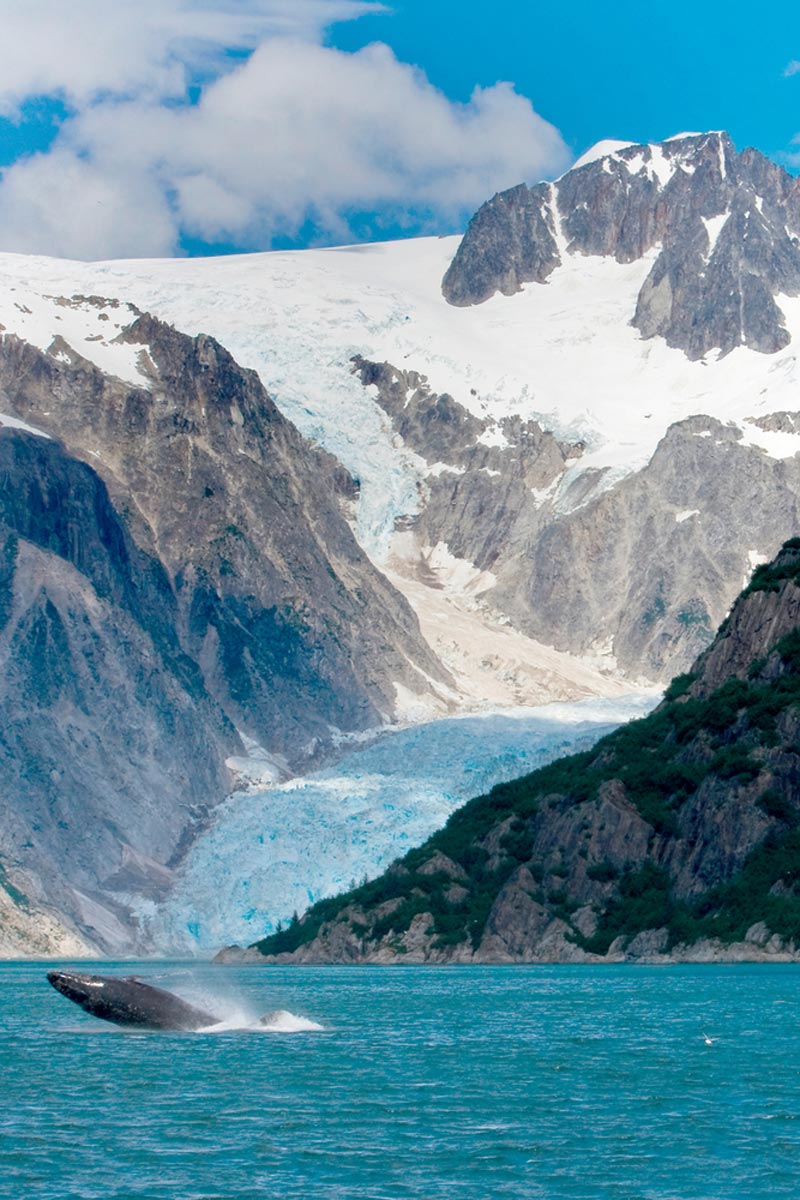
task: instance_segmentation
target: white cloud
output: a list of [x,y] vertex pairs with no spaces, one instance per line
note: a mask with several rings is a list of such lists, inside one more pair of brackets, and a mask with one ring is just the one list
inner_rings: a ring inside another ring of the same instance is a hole
[[[0,246],[83,258],[174,252],[181,234],[245,246],[269,246],[271,238],[293,235],[309,221],[328,239],[346,240],[353,214],[379,213],[377,220],[437,225],[458,220],[498,189],[561,171],[570,158],[560,136],[509,83],[475,91],[468,104],[456,104],[433,87],[421,71],[397,60],[387,46],[378,43],[351,54],[320,45],[320,29],[333,17],[355,16],[370,6],[341,0],[266,0],[225,4],[144,3],[162,53],[150,56],[137,42],[128,76],[121,76],[110,96],[103,69],[94,61],[58,85],[76,106],[51,152],[22,160],[7,169],[0,183]],[[182,102],[184,84],[177,71],[197,70],[202,56],[207,66],[225,45],[246,48],[257,41],[252,55],[210,73],[197,104]],[[190,47],[180,33],[191,7],[193,40]],[[93,0],[81,0],[85,8],[100,10]]]
[[384,8],[373,0],[135,0],[8,0],[3,0],[0,46],[0,112],[11,112],[30,96],[57,96],[80,108],[101,95],[150,95],[157,98],[183,96],[189,71],[217,73],[231,65],[227,52],[252,49],[269,36],[287,36],[317,39],[325,26]]
[[800,61],[796,60],[791,60],[784,69],[783,74],[784,77],[790,77],[800,73]]
[[81,158],[66,148],[55,148],[51,153],[26,160],[7,170],[0,185],[0,245],[4,250],[85,259],[134,256],[167,256],[174,252],[176,233],[175,217],[158,183],[149,173],[120,170],[112,172]]

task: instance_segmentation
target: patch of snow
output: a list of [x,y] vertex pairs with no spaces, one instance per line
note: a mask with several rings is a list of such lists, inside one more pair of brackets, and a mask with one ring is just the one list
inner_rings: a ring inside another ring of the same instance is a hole
[[558,475],[546,488],[540,489],[531,488],[530,493],[534,500],[536,507],[540,508],[555,496],[562,482],[563,475]]
[[650,151],[651,157],[649,166],[652,175],[662,187],[666,185],[673,176],[675,169],[675,161],[671,158],[667,157],[659,145],[655,144],[650,146]]
[[743,579],[742,584],[743,589],[749,584],[752,574],[758,566],[769,561],[769,556],[761,553],[755,549],[750,549],[747,554],[748,564],[748,570]]
[[622,160],[630,174],[639,174],[645,167],[645,154],[643,150],[623,160]]
[[[0,336],[14,335],[45,352],[51,351],[58,361],[73,362],[70,351],[94,364],[102,371],[141,388],[150,387],[150,380],[140,369],[140,357],[143,347],[118,340],[121,331],[135,321],[138,314],[127,304],[108,304],[87,300],[79,300],[39,293],[21,279],[7,287],[0,272]],[[51,350],[55,341],[57,349]],[[68,350],[59,343],[66,343]]]
[[0,426],[24,431],[49,440],[50,435],[38,428],[31,425],[24,421],[4,413],[0,413]]
[[720,232],[727,222],[730,214],[726,212],[710,218],[701,218],[706,229],[709,241],[709,248],[707,254],[707,258],[711,257],[714,251]]
[[615,156],[619,151],[628,149],[637,143],[608,139],[599,141],[582,154],[573,165],[571,169],[578,169],[591,163],[607,157]]
[[484,430],[477,440],[478,444],[490,447],[507,448],[509,445],[508,439],[498,424],[494,424]]
[[690,138],[697,138],[703,136],[702,133],[694,132],[683,132],[671,136],[663,140],[667,142],[679,141]]
[[777,459],[784,459],[793,457],[800,452],[800,431],[793,432],[767,431],[745,421],[743,428],[742,444],[758,447],[771,457]]
[[436,462],[426,468],[424,472],[426,476],[438,477],[443,474],[448,474],[461,475],[465,474],[466,468],[463,466],[459,466],[442,462]]
[[683,510],[675,513],[675,522],[679,524],[695,516],[699,516],[700,514],[699,510],[693,509],[695,510]]

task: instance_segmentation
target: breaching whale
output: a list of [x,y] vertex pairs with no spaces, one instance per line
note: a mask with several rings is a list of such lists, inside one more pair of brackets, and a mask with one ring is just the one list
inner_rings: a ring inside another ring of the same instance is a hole
[[56,990],[90,1014],[118,1025],[153,1030],[193,1031],[218,1024],[223,1019],[193,1006],[169,992],[152,986],[132,977],[124,978],[54,971],[48,972],[47,979]]

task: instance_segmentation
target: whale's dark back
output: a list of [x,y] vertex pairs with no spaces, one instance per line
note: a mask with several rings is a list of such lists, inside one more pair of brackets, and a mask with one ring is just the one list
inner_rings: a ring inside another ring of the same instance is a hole
[[92,1015],[122,1026],[161,1030],[195,1030],[218,1023],[219,1018],[195,1007],[169,992],[152,986],[134,978],[123,978],[52,971],[46,976],[54,988]]

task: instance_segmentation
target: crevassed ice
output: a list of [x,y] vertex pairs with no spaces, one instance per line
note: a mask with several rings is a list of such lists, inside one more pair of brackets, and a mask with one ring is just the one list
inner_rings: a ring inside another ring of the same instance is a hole
[[436,721],[396,733],[344,757],[334,766],[288,783],[232,796],[217,814],[214,825],[192,848],[172,894],[159,910],[142,911],[142,919],[155,949],[193,954],[207,953],[226,943],[250,944],[317,900],[381,872],[391,862],[441,827],[454,809],[500,781],[519,776],[559,756],[587,746],[622,721],[645,714],[659,698],[653,691],[616,699],[595,700]]

